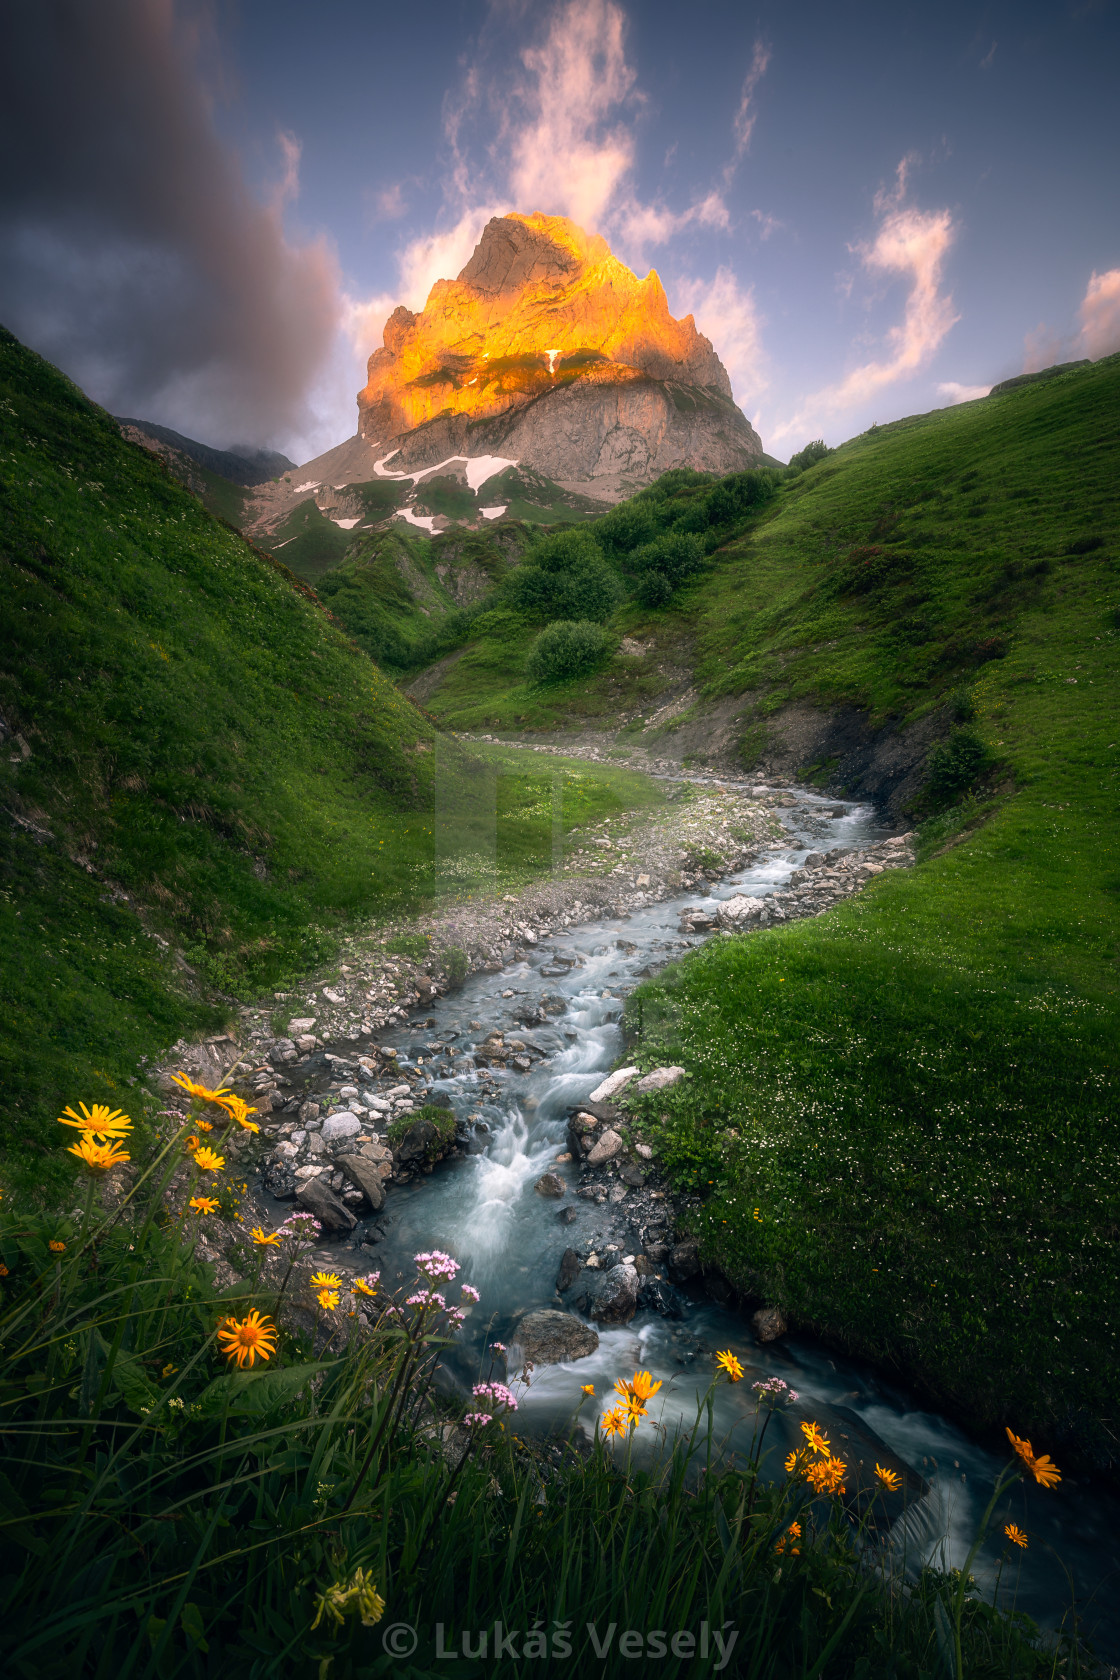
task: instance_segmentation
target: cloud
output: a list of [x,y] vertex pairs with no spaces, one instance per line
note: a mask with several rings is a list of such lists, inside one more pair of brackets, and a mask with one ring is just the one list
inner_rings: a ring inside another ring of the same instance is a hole
[[943,266],[957,232],[949,210],[923,211],[904,202],[911,159],[903,159],[898,167],[894,190],[877,194],[874,206],[881,220],[874,240],[851,247],[868,274],[886,279],[903,277],[909,285],[902,321],[887,331],[884,355],[854,367],[843,379],[809,396],[791,419],[776,429],[776,438],[818,428],[823,417],[852,409],[898,381],[911,376],[927,364],[958,319],[951,296],[942,291]]
[[1081,325],[1080,349],[1083,356],[1095,359],[1120,351],[1120,267],[1099,274],[1093,271],[1079,313]]
[[6,163],[0,183],[0,315],[12,329],[61,366],[111,410],[159,420],[221,444],[282,442],[308,418],[305,395],[330,352],[339,306],[336,261],[327,241],[286,237],[281,212],[299,190],[299,141],[285,132],[278,137],[280,172],[265,204],[250,195],[235,157],[216,134],[194,46],[177,28],[171,0],[40,0],[33,6],[6,7],[0,27],[0,139]]
[[699,330],[711,340],[728,372],[736,399],[742,407],[765,391],[769,383],[761,339],[761,324],[752,289],[743,289],[731,268],[722,265],[713,280],[686,280],[673,287],[673,303],[676,310],[692,313]]
[[523,50],[522,61],[528,75],[516,92],[526,117],[510,134],[509,187],[517,206],[567,215],[582,225],[598,227],[615,201],[621,184],[633,166],[635,147],[633,132],[614,117],[633,90],[637,75],[627,62],[624,49],[625,16],[611,0],[571,0],[554,12],[543,44]]
[[734,155],[724,169],[724,184],[729,184],[739,163],[749,148],[757,116],[754,100],[756,87],[765,74],[771,59],[771,49],[760,40],[756,40],[751,64],[744,81],[739,104],[732,124],[735,143]]
[[966,385],[953,381],[939,383],[936,388],[938,393],[948,398],[950,406],[983,398],[988,395],[991,387],[987,385]]

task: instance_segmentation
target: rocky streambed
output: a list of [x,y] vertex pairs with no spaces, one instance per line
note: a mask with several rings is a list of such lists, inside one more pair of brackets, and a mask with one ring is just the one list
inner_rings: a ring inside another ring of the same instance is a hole
[[[238,1039],[195,1047],[192,1070],[211,1079],[235,1064],[235,1081],[261,1111],[261,1138],[240,1152],[250,1192],[242,1222],[277,1223],[297,1206],[315,1214],[323,1233],[308,1261],[348,1276],[378,1272],[382,1290],[410,1284],[417,1251],[446,1248],[482,1297],[439,1373],[448,1392],[466,1392],[495,1341],[506,1349],[511,1379],[529,1364],[518,1424],[541,1433],[569,1428],[585,1383],[596,1389],[579,1422],[590,1431],[617,1378],[642,1367],[662,1381],[660,1422],[666,1431],[691,1427],[718,1349],[731,1348],[744,1363],[749,1381],[717,1389],[713,1419],[721,1452],[746,1451],[751,1433],[751,1380],[781,1375],[801,1397],[768,1435],[768,1469],[776,1475],[803,1419],[819,1420],[862,1477],[880,1463],[901,1475],[895,1537],[911,1559],[961,1563],[1002,1460],[877,1372],[787,1329],[768,1303],[738,1303],[720,1273],[705,1269],[687,1233],[689,1198],[676,1195],[658,1172],[655,1143],[628,1102],[641,1085],[667,1089],[689,1076],[685,1068],[620,1069],[624,996],[642,978],[701,942],[820,912],[914,859],[909,836],[885,834],[872,811],[802,792],[706,786],[663,823],[586,836],[583,860],[517,898],[444,910],[411,927],[429,933],[431,954],[419,963],[387,952],[380,935],[353,942],[339,971],[285,1003],[285,1033],[260,1012],[245,1012]],[[1115,1505],[1065,1479],[1061,1494],[1010,1511],[1040,1542],[1023,1560],[1020,1594],[1043,1620],[1061,1617],[1064,1589],[1044,1556],[1048,1540],[1086,1584],[1115,1524]],[[455,985],[439,968],[443,939],[470,953],[470,971]],[[338,1316],[322,1315],[319,1334],[347,1335],[363,1318],[347,1319],[348,1300]],[[215,1264],[237,1270],[245,1233],[233,1230]],[[994,1580],[999,1547],[972,1565],[982,1587]]]

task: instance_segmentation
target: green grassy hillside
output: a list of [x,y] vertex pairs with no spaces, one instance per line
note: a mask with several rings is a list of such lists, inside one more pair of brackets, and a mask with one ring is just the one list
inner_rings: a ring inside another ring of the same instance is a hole
[[697,591],[693,619],[709,693],[750,687],[760,734],[787,699],[864,704],[874,716],[912,717],[939,707],[949,743],[935,751],[918,868],[878,878],[861,898],[820,919],[713,944],[636,995],[631,1017],[646,1059],[679,1059],[694,1075],[683,1093],[650,1109],[663,1159],[705,1198],[696,1219],[707,1249],[748,1292],[783,1305],[794,1319],[915,1377],[940,1401],[981,1422],[1020,1419],[1091,1463],[1117,1462],[1118,1183],[1117,1046],[1120,1041],[1120,826],[1116,789],[1120,760],[1120,358],[1092,368],[858,438],[782,492],[776,509]]

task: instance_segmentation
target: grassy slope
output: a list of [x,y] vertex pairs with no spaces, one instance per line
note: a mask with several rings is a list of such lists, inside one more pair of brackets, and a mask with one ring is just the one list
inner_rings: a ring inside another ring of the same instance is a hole
[[[142,1057],[186,1032],[219,1027],[226,1014],[205,1000],[216,993],[246,995],[303,973],[327,953],[344,921],[423,900],[433,885],[432,729],[290,573],[219,523],[147,452],[123,441],[114,423],[52,368],[5,334],[0,338],[0,601],[6,632],[0,671],[3,833],[0,896],[0,1074],[6,1098],[2,1146],[5,1181],[49,1191],[58,1185],[58,1165],[40,1173],[40,1152],[59,1105],[121,1094]],[[499,783],[499,822],[511,868],[530,868],[552,824],[532,777],[551,788],[552,768],[534,759],[528,772]],[[602,775],[571,805],[572,818],[600,816],[647,797],[637,778]]]
[[[981,731],[1015,791],[970,801],[926,824],[926,858],[913,873],[880,877],[862,899],[816,921],[714,944],[635,998],[649,1058],[672,1052],[695,1074],[684,1094],[651,1107],[665,1156],[706,1198],[697,1217],[708,1250],[749,1290],[787,1306],[794,1318],[915,1375],[937,1396],[980,1421],[1018,1420],[1101,1460],[1115,1456],[1117,1299],[1116,1054],[1118,1027],[1117,625],[1120,602],[1120,507],[1116,498],[1119,361],[892,428],[856,441],[790,488],[774,518],[710,582],[705,670],[714,689],[754,681],[760,712],[790,696],[862,702],[879,714],[915,714],[970,677]],[[830,599],[829,579],[848,567],[850,545],[883,545],[883,523],[913,562],[881,592]],[[1004,655],[977,665],[976,646],[996,636]],[[925,639],[898,629],[910,615],[937,629]],[[741,584],[739,622],[727,623],[727,595]]]

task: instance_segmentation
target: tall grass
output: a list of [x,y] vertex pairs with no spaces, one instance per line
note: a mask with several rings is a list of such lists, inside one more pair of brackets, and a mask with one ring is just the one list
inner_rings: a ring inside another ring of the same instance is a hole
[[[758,1676],[1072,1675],[1087,1672],[1075,1637],[1044,1641],[1028,1621],[1000,1613],[976,1597],[968,1578],[925,1570],[908,1584],[890,1569],[879,1503],[816,1494],[805,1449],[793,1474],[776,1485],[759,1479],[757,1451],[736,1469],[720,1465],[711,1432],[710,1391],[689,1434],[638,1466],[626,1428],[614,1443],[575,1432],[549,1442],[530,1442],[516,1433],[516,1396],[490,1381],[472,1397],[475,1424],[432,1387],[433,1366],[471,1301],[442,1305],[455,1265],[442,1255],[418,1256],[419,1278],[407,1301],[382,1298],[375,1282],[314,1296],[301,1251],[264,1259],[222,1290],[197,1256],[189,1132],[198,1115],[153,1136],[114,1207],[104,1208],[99,1181],[67,1220],[7,1213],[0,1227],[5,1297],[0,1314],[0,1421],[6,1448],[0,1487],[0,1653],[5,1673],[33,1680],[227,1675],[521,1674],[525,1672],[629,1674],[639,1653],[668,1675],[720,1672]],[[242,1370],[225,1357],[231,1330],[256,1310],[280,1327]]]

